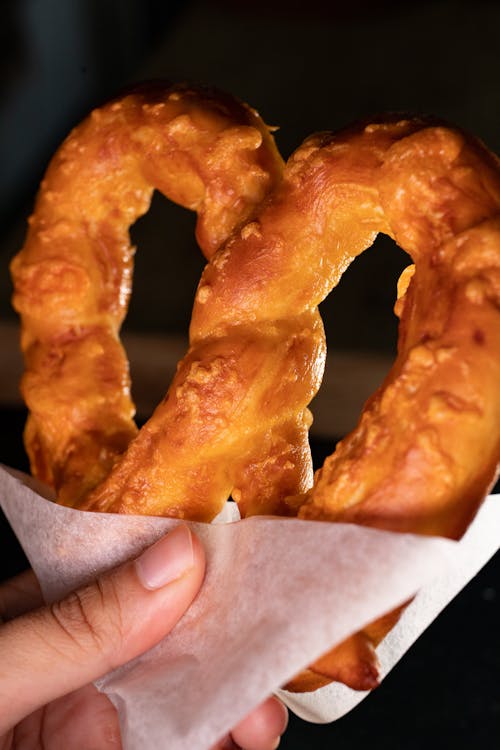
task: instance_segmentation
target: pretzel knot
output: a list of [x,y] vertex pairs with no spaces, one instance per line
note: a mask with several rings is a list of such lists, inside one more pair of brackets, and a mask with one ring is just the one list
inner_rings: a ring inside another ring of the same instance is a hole
[[[339,132],[313,135],[294,153],[284,168],[266,128],[254,112],[224,96],[180,88],[133,94],[98,111],[69,137],[47,172],[24,249],[14,261],[15,303],[23,318],[23,344],[27,365],[22,388],[31,413],[25,435],[34,473],[57,488],[60,501],[83,509],[167,515],[211,521],[231,493],[243,515],[272,514],[357,523],[385,529],[460,538],[497,475],[500,452],[500,163],[481,143],[458,130],[427,120],[386,117]],[[190,331],[190,347],[164,400],[137,435],[132,422],[126,361],[117,338],[128,295],[132,263],[127,228],[147,207],[153,187],[198,212],[197,237],[209,260],[196,293]],[[319,387],[325,359],[325,340],[318,307],[356,256],[372,244],[378,232],[389,234],[414,261],[400,279],[395,310],[400,319],[397,359],[383,384],[367,403],[356,429],[338,445],[313,481],[307,434],[311,419],[307,406]],[[400,616],[397,610],[354,635],[292,681],[289,689],[308,690],[335,679],[364,690],[377,684],[376,645]]]

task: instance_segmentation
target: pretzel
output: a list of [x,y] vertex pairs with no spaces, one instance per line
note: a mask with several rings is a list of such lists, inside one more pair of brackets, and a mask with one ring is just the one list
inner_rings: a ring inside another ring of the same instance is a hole
[[[395,531],[461,537],[497,474],[500,454],[500,165],[482,144],[458,130],[427,120],[386,117],[342,131],[311,136],[292,156],[282,173],[252,207],[207,263],[195,297],[188,353],[179,366],[168,394],[122,456],[123,444],[91,486],[79,475],[83,489],[75,495],[77,508],[105,511],[161,514],[207,521],[215,515],[231,492],[244,516],[260,513],[297,516],[306,519],[353,522]],[[324,334],[317,307],[337,283],[350,261],[372,244],[378,232],[389,234],[415,261],[400,279],[396,312],[400,318],[398,356],[384,383],[366,405],[357,428],[340,443],[313,481],[306,433],[311,420],[307,405],[319,387],[325,356]],[[378,681],[374,648],[398,618],[401,608],[354,635],[289,683],[289,690],[310,690],[335,678],[358,689],[370,689]],[[21,255],[14,268],[18,288],[30,285],[29,266]],[[67,499],[63,481],[59,497]],[[35,472],[44,463],[34,460]]]
[[[30,413],[24,436],[33,474],[56,489],[59,503],[78,506],[93,487],[100,483],[137,433],[131,398],[127,357],[117,338],[130,295],[133,252],[128,233],[129,226],[148,210],[154,188],[174,201],[197,212],[196,238],[205,256],[209,259],[234,228],[241,224],[281,178],[282,162],[268,129],[254,110],[225,94],[202,89],[156,84],[146,85],[98,109],[70,134],[51,162],[41,186],[25,244],[11,265],[15,289],[13,304],[22,315],[22,344],[26,369],[20,386]],[[161,514],[164,510],[159,499],[143,510]]]

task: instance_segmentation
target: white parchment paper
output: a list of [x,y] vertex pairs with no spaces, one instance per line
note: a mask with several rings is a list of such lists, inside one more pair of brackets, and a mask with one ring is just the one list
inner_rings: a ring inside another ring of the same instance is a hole
[[[208,563],[205,582],[195,602],[171,634],[151,651],[99,680],[98,687],[109,695],[119,712],[124,750],[153,750],[167,746],[172,750],[206,750],[269,694],[276,691],[295,713],[313,722],[333,721],[352,709],[366,695],[336,684],[307,695],[294,695],[278,690],[288,679],[344,638],[419,592],[395,628],[378,648],[384,676],[442,609],[494,554],[500,543],[500,496],[490,496],[461,542],[387,532],[350,525],[258,517],[237,521],[231,507],[214,524],[190,524],[205,546]],[[179,522],[169,519],[83,512],[56,505],[42,497],[46,492],[29,478],[12,470],[0,469],[0,503],[40,581],[47,601],[55,600],[103,571],[131,558]]]

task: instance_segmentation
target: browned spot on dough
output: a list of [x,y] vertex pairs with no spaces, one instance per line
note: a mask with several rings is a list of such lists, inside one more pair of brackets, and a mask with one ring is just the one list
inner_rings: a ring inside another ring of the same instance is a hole
[[473,335],[473,339],[476,344],[480,345],[484,345],[485,341],[485,337],[484,332],[480,329],[475,329]]

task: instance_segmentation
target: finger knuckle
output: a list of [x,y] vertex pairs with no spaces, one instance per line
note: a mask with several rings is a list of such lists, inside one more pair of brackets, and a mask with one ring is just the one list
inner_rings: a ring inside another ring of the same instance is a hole
[[50,610],[53,620],[65,639],[69,639],[84,655],[95,651],[106,652],[113,651],[119,647],[123,641],[124,634],[121,601],[111,580],[98,580],[73,592],[64,599],[51,605]]

